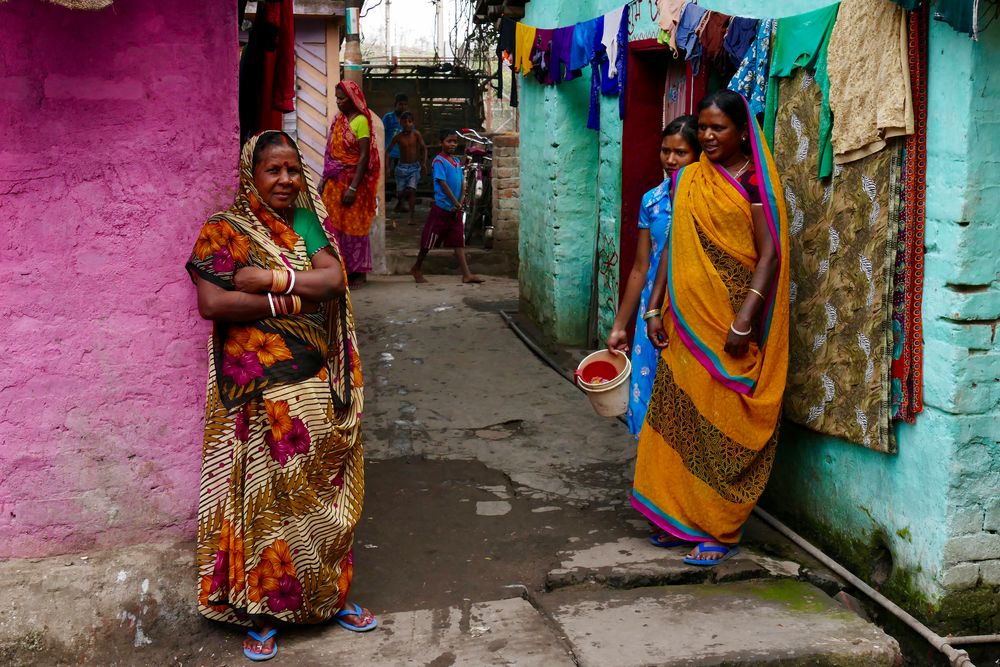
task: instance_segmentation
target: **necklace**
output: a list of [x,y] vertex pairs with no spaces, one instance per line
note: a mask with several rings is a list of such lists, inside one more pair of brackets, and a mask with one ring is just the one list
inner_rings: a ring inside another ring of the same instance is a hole
[[741,175],[746,171],[750,164],[749,158],[742,167],[734,174],[730,172],[731,175],[734,180],[738,180]]

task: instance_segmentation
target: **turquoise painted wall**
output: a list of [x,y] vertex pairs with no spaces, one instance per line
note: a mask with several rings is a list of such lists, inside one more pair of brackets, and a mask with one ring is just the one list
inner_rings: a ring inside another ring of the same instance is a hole
[[[891,582],[900,593],[915,593],[934,603],[949,592],[1000,583],[1000,500],[993,499],[1000,487],[1000,345],[995,330],[1000,317],[1000,219],[994,209],[1000,196],[1000,127],[995,118],[1000,102],[1000,77],[989,77],[1000,60],[1000,27],[990,28],[976,44],[944,24],[932,21],[930,35],[927,244],[924,302],[925,362],[925,410],[915,424],[898,427],[899,454],[881,454],[786,423],[774,472],[763,504],[849,560],[856,570],[868,571],[872,552],[857,547],[877,543],[890,551],[895,568]],[[617,279],[593,282],[594,250],[571,258],[577,280],[571,286],[552,270],[552,256],[560,256],[564,273],[570,263],[563,242],[555,245],[548,229],[561,223],[553,218],[533,227],[533,241],[524,240],[524,220],[546,209],[558,217],[558,210],[539,206],[557,195],[557,183],[522,159],[522,189],[537,188],[534,201],[522,201],[522,298],[550,334],[563,341],[577,343],[586,335],[591,300],[598,305],[598,336],[605,337],[617,304]],[[576,165],[565,180],[579,193],[596,198],[589,217],[562,220],[581,240],[576,249],[596,242],[598,252],[608,256],[617,249],[620,205],[621,131],[616,99],[602,99],[602,131],[564,128],[592,147],[597,172]],[[525,23],[551,28],[597,15],[619,4],[600,0],[528,3]],[[830,3],[805,0],[701,0],[704,7],[744,16],[782,16],[808,11]],[[541,148],[554,120],[540,86],[529,80],[521,111],[522,141]],[[633,39],[656,35],[646,2]],[[586,118],[586,99],[577,109],[561,109],[575,118]],[[548,248],[533,258],[524,255],[543,244]],[[560,148],[550,159],[565,164]],[[562,91],[547,93],[563,98]]]

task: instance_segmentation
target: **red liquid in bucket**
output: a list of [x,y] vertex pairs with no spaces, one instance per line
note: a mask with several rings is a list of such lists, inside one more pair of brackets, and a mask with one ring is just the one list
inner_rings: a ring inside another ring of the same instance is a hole
[[587,364],[580,372],[581,377],[584,382],[592,384],[600,381],[609,382],[613,380],[619,375],[619,371],[612,363],[605,361],[598,360]]

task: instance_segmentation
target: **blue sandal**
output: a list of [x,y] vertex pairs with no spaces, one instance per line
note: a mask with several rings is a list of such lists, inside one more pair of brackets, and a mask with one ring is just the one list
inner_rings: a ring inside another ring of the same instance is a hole
[[720,553],[724,555],[717,559],[700,559],[689,556],[683,557],[683,562],[690,565],[705,567],[712,567],[732,557],[738,552],[738,546],[735,545],[729,548],[722,546],[706,546],[700,543],[697,547],[697,552],[699,555],[705,553]]
[[687,546],[693,543],[685,540],[675,538],[667,532],[656,532],[649,535],[648,540],[653,546],[660,548],[667,548]]
[[[266,661],[275,657],[278,652],[278,646],[275,640],[271,653],[265,654],[252,651],[244,647],[243,650],[245,657],[252,661],[257,662]],[[278,630],[272,629],[263,636],[254,631],[250,631],[247,633],[249,637],[262,644],[276,635]]]
[[341,627],[354,632],[367,632],[377,627],[378,622],[373,613],[371,622],[363,626],[358,626],[344,620],[347,616],[356,616],[363,619],[363,610],[361,606],[355,603],[350,603],[334,615],[335,620]]

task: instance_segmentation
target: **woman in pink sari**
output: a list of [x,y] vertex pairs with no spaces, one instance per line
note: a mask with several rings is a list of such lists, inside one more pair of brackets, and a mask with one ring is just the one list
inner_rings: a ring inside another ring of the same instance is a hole
[[381,172],[379,155],[376,142],[372,141],[372,116],[360,87],[352,81],[341,81],[336,88],[336,101],[340,111],[331,128],[326,149],[321,189],[322,200],[328,211],[331,230],[339,244],[351,287],[356,288],[365,282],[365,274],[373,269],[369,235],[370,227],[376,211],[378,178]]

